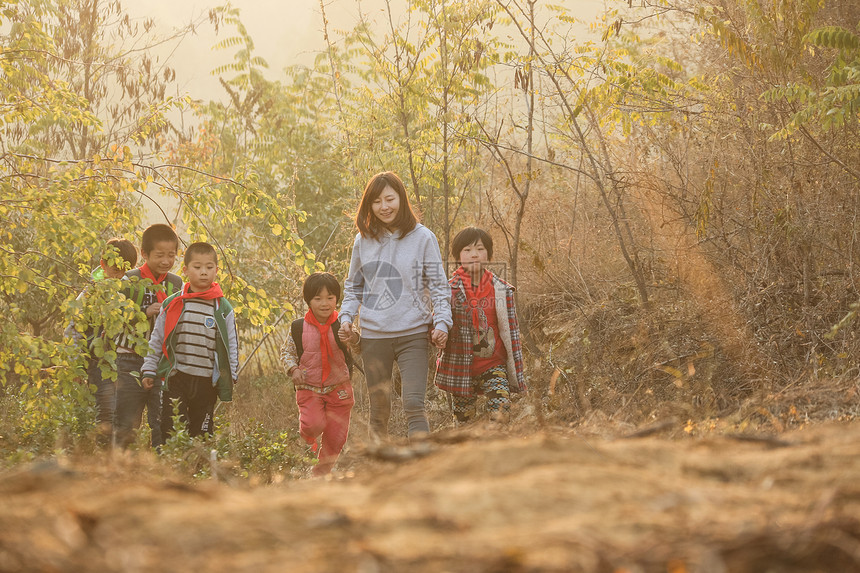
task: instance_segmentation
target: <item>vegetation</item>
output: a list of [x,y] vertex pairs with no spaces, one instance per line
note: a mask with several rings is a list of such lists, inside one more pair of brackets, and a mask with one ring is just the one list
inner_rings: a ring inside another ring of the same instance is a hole
[[[131,24],[118,1],[0,0],[2,134],[0,138],[0,455],[7,463],[87,446],[93,415],[79,350],[61,335],[70,318],[82,328],[99,317],[107,329],[135,323],[126,305],[108,286],[83,302],[73,303],[111,235],[139,239],[145,207],[168,197],[179,207],[161,215],[188,240],[210,240],[222,251],[224,274],[220,281],[240,317],[243,371],[238,403],[222,408],[220,433],[200,450],[233,460],[236,475],[252,473],[269,480],[307,464],[285,381],[278,377],[277,350],[289,319],[302,311],[298,285],[306,273],[324,267],[343,277],[354,230],[349,218],[365,180],[378,170],[397,170],[446,253],[451,234],[469,223],[484,226],[496,237],[496,258],[518,290],[519,315],[526,334],[530,396],[525,399],[539,421],[577,425],[596,416],[636,425],[672,418],[694,431],[759,423],[780,428],[818,418],[856,417],[858,265],[860,62],[860,6],[840,0],[723,1],[653,0],[612,2],[595,22],[579,22],[567,7],[530,0],[388,0],[339,38],[330,28],[320,1],[325,47],[311,68],[294,66],[280,77],[268,70],[236,10],[212,11],[208,22],[220,30],[222,102],[170,97],[177,77],[154,60],[152,23]],[[184,455],[198,446],[178,440],[165,456],[193,474],[207,466]],[[100,355],[108,371],[115,356],[108,344]],[[433,411],[444,412],[444,397],[431,392]]]

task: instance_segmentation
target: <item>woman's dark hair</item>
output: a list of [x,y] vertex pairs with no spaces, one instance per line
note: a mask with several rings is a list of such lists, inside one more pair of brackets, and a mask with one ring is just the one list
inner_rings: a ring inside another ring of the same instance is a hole
[[341,294],[340,283],[334,275],[328,272],[315,272],[308,276],[303,285],[303,298],[307,304],[325,288],[329,293],[334,295],[339,302]]
[[492,260],[493,254],[493,241],[490,235],[484,230],[473,226],[462,229],[453,239],[451,245],[451,254],[455,261],[460,262],[460,255],[463,249],[468,246],[476,243],[480,240],[487,252],[488,260]]
[[373,203],[381,194],[388,185],[398,194],[400,202],[398,213],[392,225],[397,230],[404,236],[414,229],[419,220],[417,215],[410,205],[403,182],[395,173],[389,171],[375,174],[367,184],[363,193],[356,218],[356,224],[362,237],[377,239],[382,229],[382,224],[374,214],[372,208]]

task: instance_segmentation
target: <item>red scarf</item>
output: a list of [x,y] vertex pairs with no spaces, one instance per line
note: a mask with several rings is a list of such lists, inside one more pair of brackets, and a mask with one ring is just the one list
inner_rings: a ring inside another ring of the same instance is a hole
[[322,375],[321,381],[325,381],[328,378],[331,368],[329,361],[329,356],[333,356],[333,351],[329,342],[328,335],[331,326],[337,319],[338,315],[337,311],[333,311],[325,324],[321,324],[316,318],[312,311],[308,310],[304,318],[305,322],[317,327],[320,333],[320,340]]
[[[495,305],[494,294],[494,288],[492,284],[492,273],[486,269],[481,277],[477,287],[473,287],[470,273],[459,267],[454,273],[462,279],[467,299],[468,306],[471,310],[473,326],[476,334],[479,330],[479,308],[482,304],[480,300],[489,298],[491,301],[490,305]],[[490,308],[487,304],[483,302],[485,314]]]
[[[145,278],[150,279],[154,285],[160,285],[166,278],[168,273],[165,273],[157,278],[149,267],[147,263],[144,263],[139,269],[142,277]],[[168,296],[166,289],[162,289],[155,292],[158,302],[162,303]]]
[[175,328],[184,307],[184,301],[188,299],[199,298],[206,300],[210,300],[220,298],[224,296],[220,287],[217,283],[213,283],[206,291],[194,292],[190,292],[190,283],[185,283],[182,294],[173,298],[164,310],[166,314],[165,319],[165,325],[162,349],[165,357],[169,356],[167,345],[168,336]]

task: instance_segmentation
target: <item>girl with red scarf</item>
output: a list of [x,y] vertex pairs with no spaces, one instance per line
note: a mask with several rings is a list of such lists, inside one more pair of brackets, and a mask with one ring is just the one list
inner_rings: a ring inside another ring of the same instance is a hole
[[512,286],[484,267],[492,258],[493,240],[485,230],[470,226],[456,235],[452,242],[452,255],[461,265],[450,278],[453,325],[448,343],[438,359],[435,384],[452,395],[452,408],[458,421],[466,422],[476,414],[477,395],[484,394],[487,399],[487,409],[493,419],[502,416],[510,409],[510,393],[526,391],[521,345]]
[[[337,335],[340,328],[336,307],[341,293],[340,284],[331,273],[316,272],[308,277],[303,286],[303,297],[309,308],[304,317],[294,321],[281,353],[283,363],[295,386],[299,414],[300,434],[319,458],[312,472],[314,476],[324,476],[330,473],[347,440],[351,411],[354,404],[354,396],[350,376],[352,361],[349,351]],[[359,337],[353,330],[349,343],[354,345]]]

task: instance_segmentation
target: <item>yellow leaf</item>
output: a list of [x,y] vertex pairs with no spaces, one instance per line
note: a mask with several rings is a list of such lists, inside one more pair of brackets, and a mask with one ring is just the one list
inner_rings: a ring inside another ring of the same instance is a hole
[[275,236],[279,236],[283,233],[283,228],[280,224],[276,224],[272,227],[272,231]]

